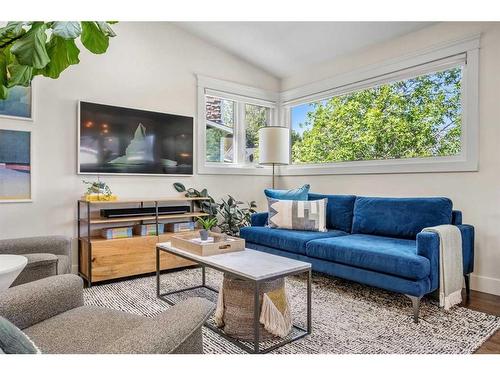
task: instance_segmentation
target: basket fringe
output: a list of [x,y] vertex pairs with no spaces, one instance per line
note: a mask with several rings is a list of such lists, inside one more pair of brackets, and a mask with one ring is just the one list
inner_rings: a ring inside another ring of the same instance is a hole
[[224,308],[223,285],[222,285],[219,290],[217,304],[215,313],[214,318],[216,325],[220,328],[224,326],[223,316],[224,314]]
[[283,314],[278,310],[272,301],[266,293],[264,293],[263,296],[262,306],[260,318],[260,323],[262,323],[267,331],[274,335],[278,336],[282,338],[286,337],[290,331],[292,326],[291,315],[289,309],[288,299],[285,300],[286,306]]

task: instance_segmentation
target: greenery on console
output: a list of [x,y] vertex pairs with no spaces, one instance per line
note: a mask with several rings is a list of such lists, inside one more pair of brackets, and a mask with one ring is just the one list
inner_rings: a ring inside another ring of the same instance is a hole
[[209,217],[217,219],[217,225],[223,233],[233,236],[239,235],[240,228],[250,225],[250,218],[251,214],[256,212],[256,202],[253,201],[246,203],[237,200],[228,194],[228,199],[221,199],[220,202],[216,202],[208,193],[207,188],[200,191],[193,188],[186,188],[183,184],[178,182],[173,184],[176,191],[185,193],[185,196],[190,198],[195,197],[204,197],[208,200],[194,201],[200,210],[210,215]]
[[6,26],[0,28],[0,100],[6,99],[8,95],[8,89],[17,86],[29,86],[35,76],[41,75],[55,79],[68,67],[79,63],[79,55],[80,51],[75,42],[79,38],[84,47],[94,54],[101,54],[107,51],[109,44],[109,38],[116,35],[110,25],[116,22],[108,21],[53,21],[49,22],[37,21],[22,21],[18,22],[8,22]]
[[88,186],[86,193],[88,195],[96,194],[98,195],[102,195],[105,197],[109,197],[113,194],[110,188],[106,183],[99,180],[95,181],[85,181],[84,179],[83,183]]

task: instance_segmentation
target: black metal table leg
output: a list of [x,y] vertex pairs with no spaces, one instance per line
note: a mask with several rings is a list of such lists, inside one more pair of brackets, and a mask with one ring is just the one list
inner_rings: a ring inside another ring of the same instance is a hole
[[310,334],[312,331],[312,271],[311,268],[308,272],[307,287],[307,332]]
[[156,287],[157,297],[161,296],[160,295],[160,249],[158,248],[156,248]]
[[204,265],[201,266],[202,270],[202,286],[205,286],[206,284],[206,270]]
[[260,326],[259,317],[260,319],[259,313],[260,309],[259,292],[260,294],[259,287],[259,282],[257,281],[255,282],[254,295],[254,354],[258,354],[260,350],[259,340],[260,332]]

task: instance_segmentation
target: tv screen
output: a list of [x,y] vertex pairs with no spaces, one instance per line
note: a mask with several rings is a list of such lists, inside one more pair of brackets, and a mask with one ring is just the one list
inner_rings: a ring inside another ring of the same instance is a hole
[[125,108],[85,102],[80,102],[79,147],[79,173],[104,174],[148,174],[167,175],[172,174],[189,175],[193,174],[193,118],[191,117]]

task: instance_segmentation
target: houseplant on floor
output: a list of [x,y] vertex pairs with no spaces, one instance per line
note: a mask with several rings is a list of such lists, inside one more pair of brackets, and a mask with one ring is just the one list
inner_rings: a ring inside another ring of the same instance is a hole
[[181,183],[178,182],[173,184],[176,191],[185,193],[185,196],[189,198],[208,198],[204,200],[194,201],[196,206],[203,212],[208,214],[211,217],[217,218],[218,224],[213,230],[219,229],[221,232],[231,236],[239,236],[240,228],[250,225],[250,218],[251,214],[256,212],[257,202],[253,201],[246,203],[240,201],[229,195],[227,199],[222,199],[217,203],[214,198],[209,195],[207,189],[197,190],[193,188],[187,188]]

